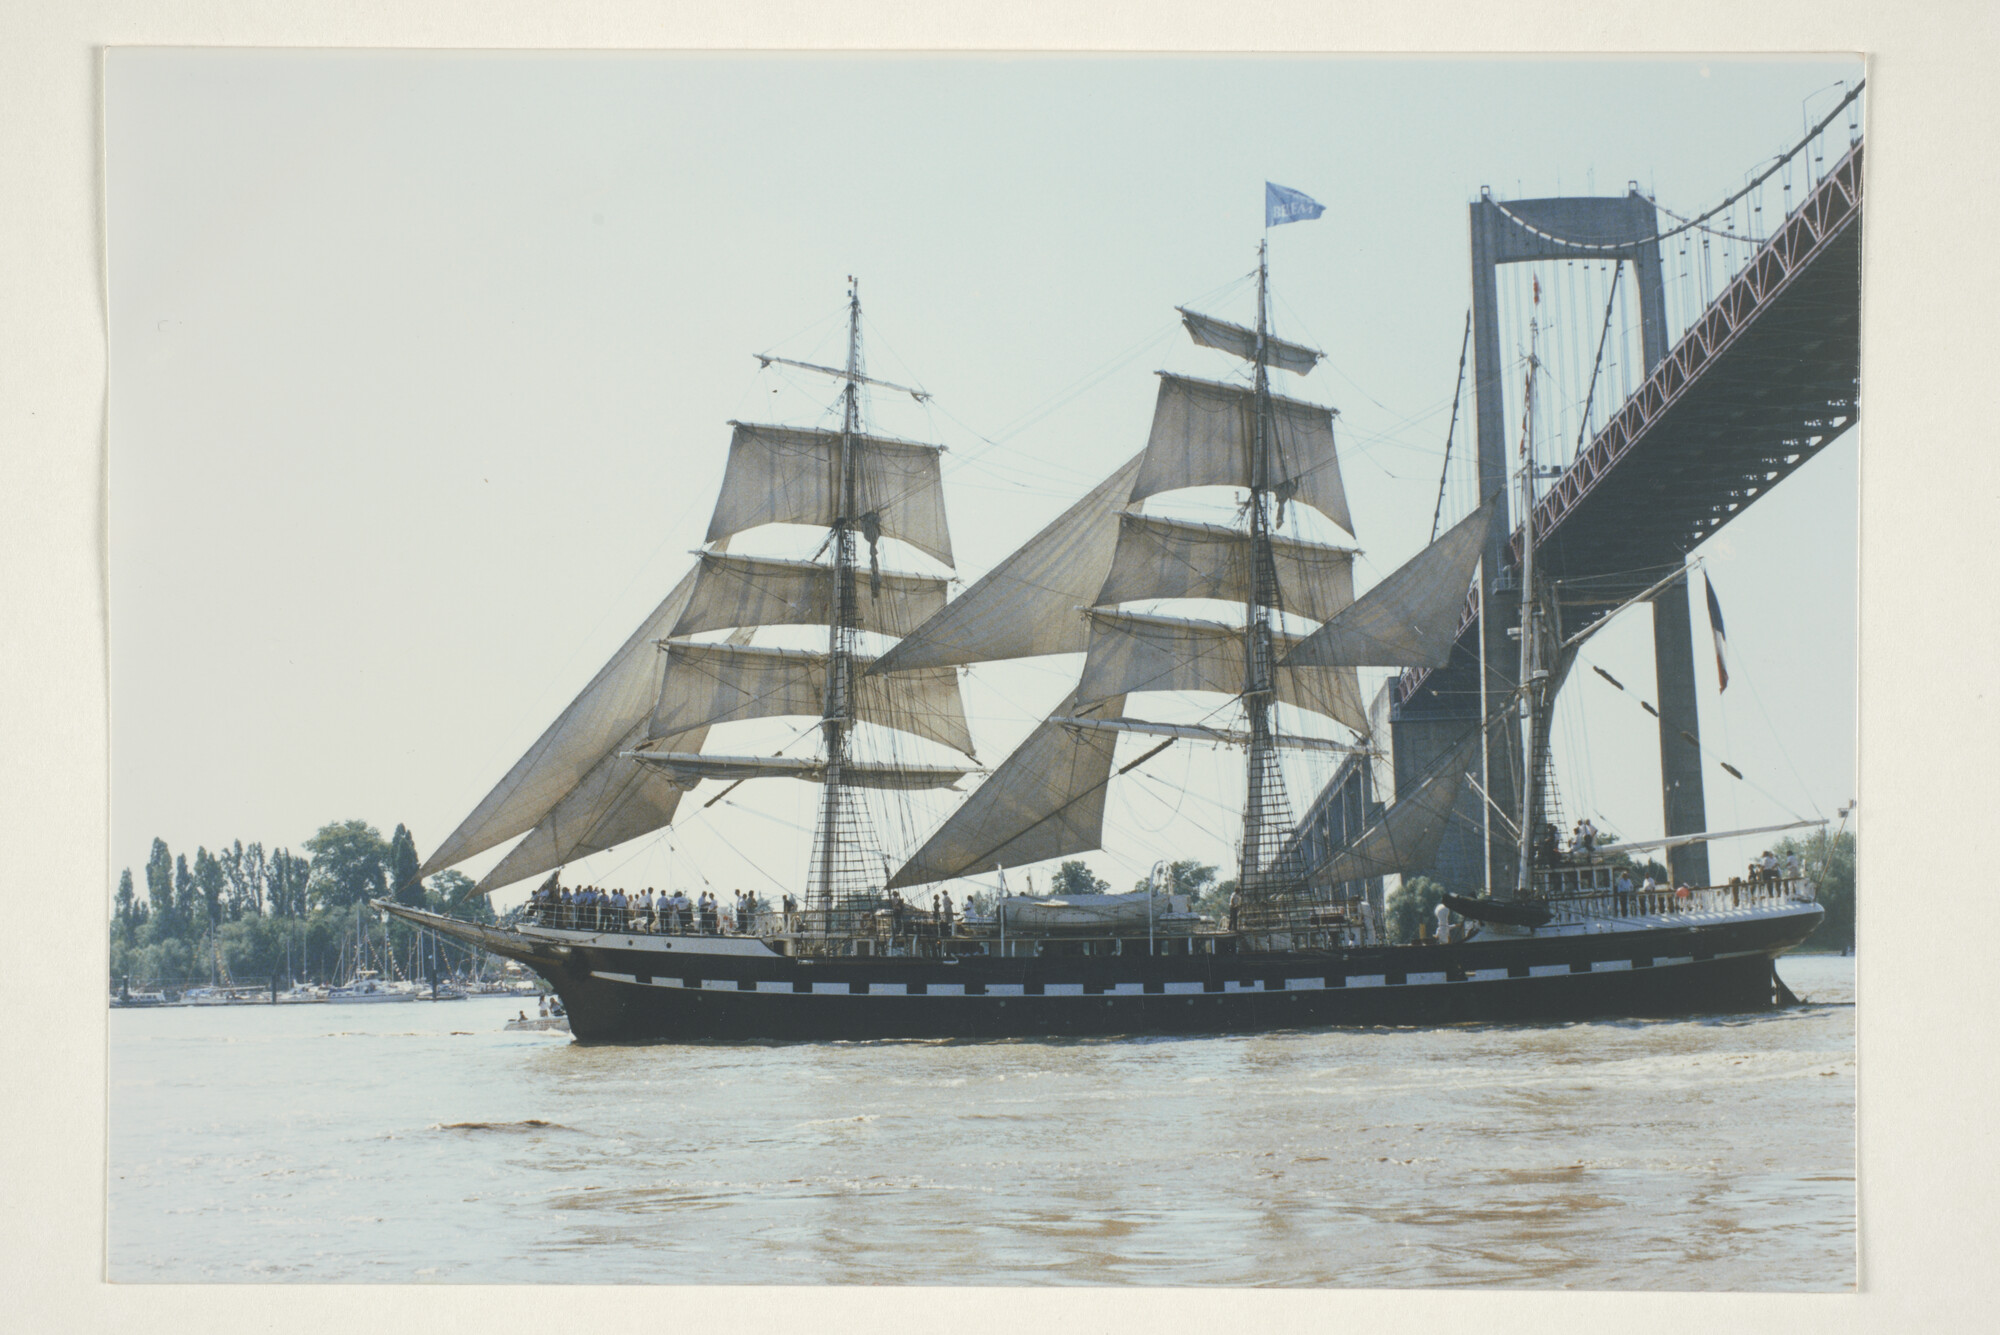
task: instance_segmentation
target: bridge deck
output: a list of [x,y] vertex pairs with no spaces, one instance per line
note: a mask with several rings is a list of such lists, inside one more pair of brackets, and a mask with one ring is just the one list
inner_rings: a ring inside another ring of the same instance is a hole
[[[1730,284],[1537,505],[1538,564],[1558,585],[1566,631],[1573,631],[1646,587],[1853,424],[1858,416],[1861,146],[1858,142]],[[1403,707],[1459,713],[1466,694],[1476,693],[1473,606],[1469,601],[1452,661],[1444,670],[1405,672],[1397,692]],[[1517,528],[1509,549],[1510,565],[1518,569],[1521,535]]]

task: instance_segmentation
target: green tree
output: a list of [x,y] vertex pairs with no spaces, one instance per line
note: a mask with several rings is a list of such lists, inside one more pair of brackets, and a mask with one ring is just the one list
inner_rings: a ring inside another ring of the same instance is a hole
[[1102,894],[1109,890],[1109,884],[1095,876],[1083,861],[1069,860],[1061,863],[1052,881],[1051,893],[1056,896],[1087,895]]
[[220,861],[204,847],[198,847],[194,867],[194,874],[205,913],[204,924],[210,933],[225,919],[222,912],[226,880]]
[[1420,938],[1420,930],[1426,923],[1434,923],[1434,915],[1445,891],[1443,886],[1427,877],[1418,876],[1404,879],[1398,889],[1389,895],[1385,908],[1387,936],[1392,944],[1415,944]]
[[360,899],[380,897],[386,893],[388,848],[377,829],[361,819],[326,824],[304,844],[312,858],[307,890],[309,900],[316,905],[335,909],[350,908]]
[[174,886],[174,920],[172,924],[175,934],[185,934],[196,931],[200,915],[199,886],[195,876],[188,864],[185,853],[175,857]]
[[217,855],[228,889],[227,901],[229,919],[233,921],[248,916],[259,916],[264,912],[267,866],[261,843],[254,842],[246,846],[239,838],[229,847],[219,851]]
[[128,947],[133,942],[136,932],[140,910],[137,903],[133,876],[129,867],[121,872],[116,894],[114,920],[117,938]]
[[145,875],[152,918],[163,928],[172,925],[174,906],[173,861],[168,847],[164,840],[156,837],[152,843],[151,850],[145,869]]
[[1208,916],[1219,924],[1226,924],[1228,917],[1229,901],[1236,891],[1238,882],[1235,877],[1207,884],[1193,900],[1190,906],[1192,911]]
[[419,878],[420,864],[413,838],[405,826],[398,822],[390,841],[387,866],[389,887],[398,903],[421,906],[425,897],[424,886]]
[[[1215,885],[1218,870],[1215,866],[1190,859],[1182,859],[1169,863],[1157,891],[1163,895],[1187,895],[1191,902],[1198,900]],[[1147,888],[1150,878],[1141,878],[1134,883],[1134,892],[1143,893]]]
[[477,884],[470,876],[455,870],[448,870],[435,875],[430,879],[428,905],[438,912],[446,912],[460,908],[473,911],[475,904],[484,905],[490,914],[491,905],[487,896],[474,896],[472,892]]
[[270,855],[266,877],[266,889],[273,916],[303,918],[307,912],[307,889],[309,874],[309,860],[291,855],[288,849],[279,848]]
[[1781,860],[1791,853],[1798,853],[1804,875],[1814,883],[1818,901],[1827,912],[1824,921],[1805,942],[1805,948],[1839,950],[1855,945],[1855,834],[1851,831],[1828,832],[1821,829],[1802,839],[1789,836],[1772,849]]

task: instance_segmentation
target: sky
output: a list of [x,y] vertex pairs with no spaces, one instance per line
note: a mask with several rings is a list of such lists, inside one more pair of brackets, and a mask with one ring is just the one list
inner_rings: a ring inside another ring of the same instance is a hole
[[[447,835],[688,567],[719,483],[731,419],[820,422],[828,387],[757,363],[751,353],[835,360],[847,275],[860,278],[870,370],[932,392],[929,408],[877,395],[879,429],[947,445],[946,487],[960,576],[974,578],[1144,443],[1159,368],[1217,377],[1226,367],[1179,333],[1177,303],[1243,319],[1267,179],[1313,194],[1326,215],[1270,234],[1280,329],[1328,355],[1291,393],[1335,406],[1364,588],[1416,551],[1430,528],[1468,291],[1466,205],[1487,185],[1501,198],[1645,189],[1683,215],[1717,202],[1834,103],[1853,59],[1480,61],[1445,59],[685,56],[113,50],[105,78],[111,347],[110,534],[113,868],[140,867],[156,834],[180,852],[239,839],[293,847],[334,819],[407,824],[425,852]],[[1697,625],[1703,742],[1746,779],[1707,768],[1712,829],[1832,814],[1854,790],[1856,429],[1697,550],[1730,618],[1731,688],[1721,695]],[[673,830],[578,866],[577,879],[779,891],[802,882],[812,790],[783,782],[749,786]],[[1113,798],[1095,871],[1123,888],[1159,855],[1232,862],[1234,758],[1184,745]],[[1557,752],[1566,803],[1630,838],[1659,833],[1658,746],[1652,720],[1592,674],[1579,672],[1558,715]],[[1052,659],[970,679],[967,706],[987,766],[1073,681],[1075,660]],[[1643,608],[1597,637],[1584,657],[1629,683],[1650,683],[1650,631]],[[747,724],[729,751],[785,741],[801,724]],[[1725,843],[1719,867],[1758,850]]]

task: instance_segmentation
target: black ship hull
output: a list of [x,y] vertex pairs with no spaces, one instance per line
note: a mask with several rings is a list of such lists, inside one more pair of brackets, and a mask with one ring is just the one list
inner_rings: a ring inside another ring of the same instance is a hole
[[389,911],[528,964],[564,999],[575,1038],[588,1041],[843,1040],[906,1038],[1000,1038],[1242,1032],[1309,1027],[1514,1022],[1746,1012],[1774,1005],[1774,957],[1800,943],[1822,920],[1822,909],[1809,905],[1729,915],[1687,925],[1478,939],[1464,944],[1259,953],[1074,955],[1001,958],[850,957],[824,960],[793,959],[752,938],[491,929],[399,907]]

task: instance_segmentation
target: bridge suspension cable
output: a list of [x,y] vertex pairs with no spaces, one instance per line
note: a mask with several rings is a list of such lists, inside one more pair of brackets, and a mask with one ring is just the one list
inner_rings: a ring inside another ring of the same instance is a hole
[[1640,246],[1657,243],[1698,227],[1743,199],[1801,153],[1862,93],[1866,82],[1863,78],[1854,87],[1805,137],[1739,190],[1697,217],[1681,222],[1678,226],[1660,231],[1652,236],[1627,242],[1607,243],[1582,242],[1562,237],[1538,227],[1519,217],[1498,200],[1490,201],[1497,210],[1517,226],[1542,240],[1574,250],[1602,254],[1635,254]]

